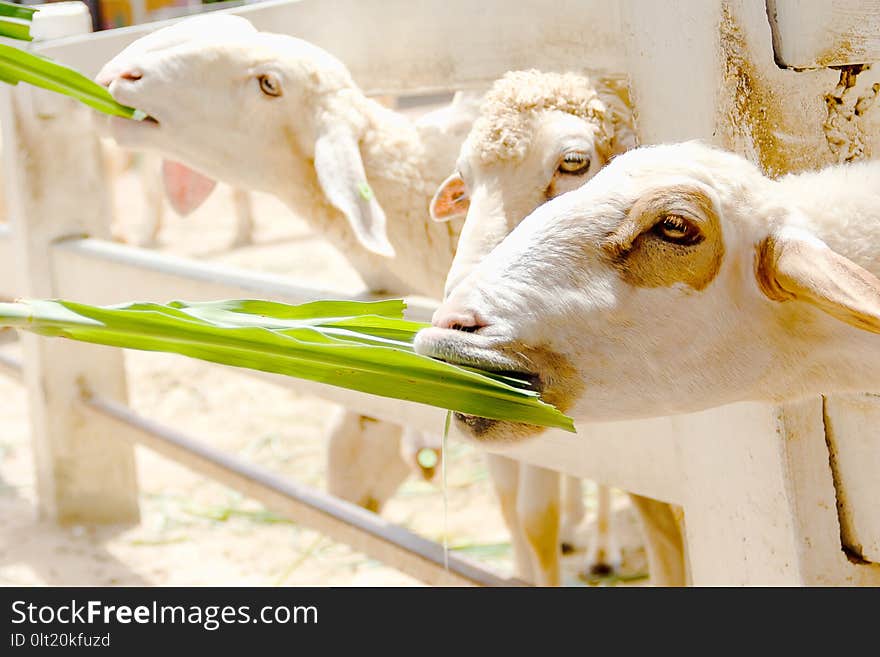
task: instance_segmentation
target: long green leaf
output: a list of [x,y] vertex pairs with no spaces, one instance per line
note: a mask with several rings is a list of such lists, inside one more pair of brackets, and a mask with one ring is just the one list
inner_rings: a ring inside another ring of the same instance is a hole
[[65,301],[29,301],[0,305],[0,326],[12,326],[44,335],[133,349],[176,353],[213,362],[287,375],[387,397],[413,401],[478,416],[574,430],[571,419],[539,399],[538,394],[513,377],[463,368],[414,353],[411,341],[424,324],[402,319],[403,301],[369,303],[327,301],[295,306],[270,302],[244,300],[201,303],[173,302],[169,304],[138,303],[106,307],[91,306]]
[[294,305],[262,300],[233,300],[210,302],[170,302],[169,306],[195,310],[200,309],[207,312],[218,310],[241,314],[258,315],[266,318],[304,320],[310,319],[321,320],[330,317],[352,317],[370,315],[399,319],[403,319],[406,303],[399,299],[366,302],[331,300],[323,300]]
[[0,36],[18,40],[31,41],[32,39],[30,32],[30,24],[14,20],[4,19],[0,19]]
[[41,56],[4,44],[0,44],[0,80],[10,83],[23,82],[51,91],[71,97],[103,113],[133,119],[144,118],[142,112],[123,105],[114,100],[107,89],[78,72]]
[[32,20],[33,16],[38,10],[38,9],[10,2],[0,1],[0,16],[15,18],[27,21]]

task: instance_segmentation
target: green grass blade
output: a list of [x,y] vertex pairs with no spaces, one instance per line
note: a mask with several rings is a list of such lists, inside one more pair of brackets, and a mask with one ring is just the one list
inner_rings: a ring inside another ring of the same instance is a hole
[[322,319],[336,317],[342,318],[367,315],[373,315],[391,318],[402,319],[406,304],[402,299],[382,300],[384,301],[365,302],[330,300],[323,300],[294,305],[262,300],[229,300],[210,302],[195,302],[173,301],[168,306],[208,311],[213,310],[264,316],[275,319]]
[[0,19],[0,36],[23,41],[31,41],[30,28],[30,24],[13,20]]
[[18,84],[19,78],[13,73],[8,73],[2,66],[0,63],[0,81],[14,86]]
[[[289,306],[267,302],[236,301],[196,304],[177,302],[168,305],[141,303],[100,308],[66,301],[30,301],[0,305],[0,326],[12,326],[45,335],[126,348],[176,353],[212,362],[287,375],[387,397],[412,401],[475,415],[574,430],[571,420],[553,407],[541,401],[536,392],[518,387],[516,379],[506,379],[414,354],[410,343],[423,324],[401,320],[402,302],[382,305],[348,302],[318,302],[330,305]],[[343,303],[352,316],[321,318],[315,314],[320,310],[341,310],[333,303]],[[388,317],[366,314],[378,310],[394,316]],[[399,340],[389,340],[386,336],[390,330]],[[268,315],[254,315],[256,308],[265,311]]]
[[16,80],[71,97],[103,113],[128,118],[140,118],[137,110],[120,104],[114,100],[107,89],[78,72],[40,56],[5,44],[0,44],[0,79],[5,81]]
[[0,16],[19,19],[28,21],[32,20],[33,16],[38,10],[34,8],[21,5],[10,2],[0,1]]

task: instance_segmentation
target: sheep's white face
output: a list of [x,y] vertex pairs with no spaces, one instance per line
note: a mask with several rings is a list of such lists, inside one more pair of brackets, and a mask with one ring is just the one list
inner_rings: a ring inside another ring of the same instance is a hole
[[532,211],[546,201],[578,187],[591,178],[605,163],[596,147],[598,127],[585,119],[560,111],[548,111],[536,115],[530,123],[533,134],[528,151],[523,159],[515,162],[504,160],[484,162],[479,155],[479,147],[470,137],[463,145],[455,173],[440,186],[431,204],[432,218],[442,221],[467,214],[458,244],[455,257],[446,281],[446,295],[498,244]]
[[[791,212],[778,199],[774,183],[741,158],[693,143],[634,150],[615,159],[583,187],[549,202],[530,215],[458,285],[434,317],[434,326],[419,333],[415,345],[419,353],[493,370],[522,372],[535,378],[544,398],[580,420],[603,421],[689,412],[739,400],[784,397],[798,390],[799,364],[809,368],[811,347],[828,337],[829,324],[844,325],[802,303],[778,303],[791,298],[806,300],[851,324],[880,332],[880,283],[874,276],[875,296],[868,299],[864,281],[872,275],[832,252],[816,239],[784,228]],[[538,433],[538,428],[459,415],[459,426],[478,440],[509,440]],[[842,301],[840,290],[854,281],[858,290]],[[824,268],[830,275],[824,282],[816,273]]]
[[385,231],[385,216],[367,182],[358,142],[366,129],[366,117],[351,107],[361,96],[344,65],[327,52],[307,42],[289,36],[258,32],[246,19],[228,15],[206,15],[182,21],[137,40],[107,64],[97,77],[117,101],[148,113],[150,119],[140,122],[117,118],[109,119],[109,133],[124,147],[159,150],[165,156],[180,160],[203,173],[234,185],[275,193],[292,205],[312,208],[327,201],[345,215],[356,237],[368,251],[387,256],[395,254]]
[[145,111],[151,119],[139,122],[118,118],[109,119],[109,133],[122,146],[137,149],[154,149],[184,162],[206,174],[235,184],[261,189],[274,182],[274,171],[285,171],[289,150],[276,146],[286,139],[285,129],[294,119],[290,99],[299,96],[299,81],[290,77],[291,66],[285,60],[287,41],[258,33],[248,21],[230,15],[200,17],[172,25],[135,42],[105,65],[96,79],[107,86],[116,101]]

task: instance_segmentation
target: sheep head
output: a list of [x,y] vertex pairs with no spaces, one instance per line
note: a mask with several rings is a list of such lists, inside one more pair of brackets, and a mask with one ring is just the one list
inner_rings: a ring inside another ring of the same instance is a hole
[[358,240],[366,249],[384,255],[394,255],[385,230],[385,216],[367,181],[359,147],[360,138],[367,126],[364,114],[352,109],[365,100],[343,64],[320,48],[294,37],[258,32],[246,19],[229,15],[205,15],[181,21],[136,41],[105,65],[97,78],[119,102],[139,108],[150,116],[142,122],[109,118],[108,131],[123,147],[159,150],[163,155],[179,160],[204,174],[235,185],[275,193],[295,206],[313,207],[327,202],[344,214]]
[[546,201],[582,185],[613,157],[635,146],[636,140],[625,88],[611,82],[595,83],[584,75],[548,73],[532,70],[509,73],[495,83],[484,99],[480,115],[461,150],[456,171],[438,188],[431,205],[432,218],[438,221],[467,216],[446,285],[447,296],[458,282],[529,213]]
[[[519,372],[533,380],[545,398],[580,420],[606,421],[689,412],[742,400],[778,401],[826,392],[868,390],[880,384],[876,377],[880,340],[880,281],[874,273],[829,248],[817,235],[815,222],[782,182],[770,180],[741,157],[693,143],[637,149],[619,157],[581,188],[545,204],[529,216],[459,284],[434,317],[434,326],[418,334],[416,348],[422,354],[493,370]],[[531,435],[539,429],[461,416],[458,423],[476,439],[491,440]],[[880,223],[880,204],[869,200],[863,222]]]

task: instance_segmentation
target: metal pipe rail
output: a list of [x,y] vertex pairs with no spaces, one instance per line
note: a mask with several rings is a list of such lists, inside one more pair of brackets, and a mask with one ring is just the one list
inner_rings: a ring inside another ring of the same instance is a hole
[[444,565],[444,546],[413,533],[353,504],[284,478],[191,438],[168,427],[139,416],[126,406],[99,396],[83,399],[82,407],[87,421],[104,427],[123,440],[143,446],[188,468],[262,503],[268,508],[386,564],[427,584],[440,585],[522,586],[522,582],[491,573],[472,561],[452,553],[448,553],[448,571]]
[[[86,396],[78,403],[86,419],[99,431],[104,430],[121,439],[147,448],[199,474],[235,490],[287,518],[322,533],[429,585],[464,586],[524,586],[522,581],[501,576],[468,559],[452,553],[445,556],[443,546],[387,521],[377,515],[338,498],[279,476],[264,468],[251,464],[159,423],[143,418],[124,405],[105,398]],[[18,381],[23,380],[23,365],[15,359],[0,353],[0,373]]]

